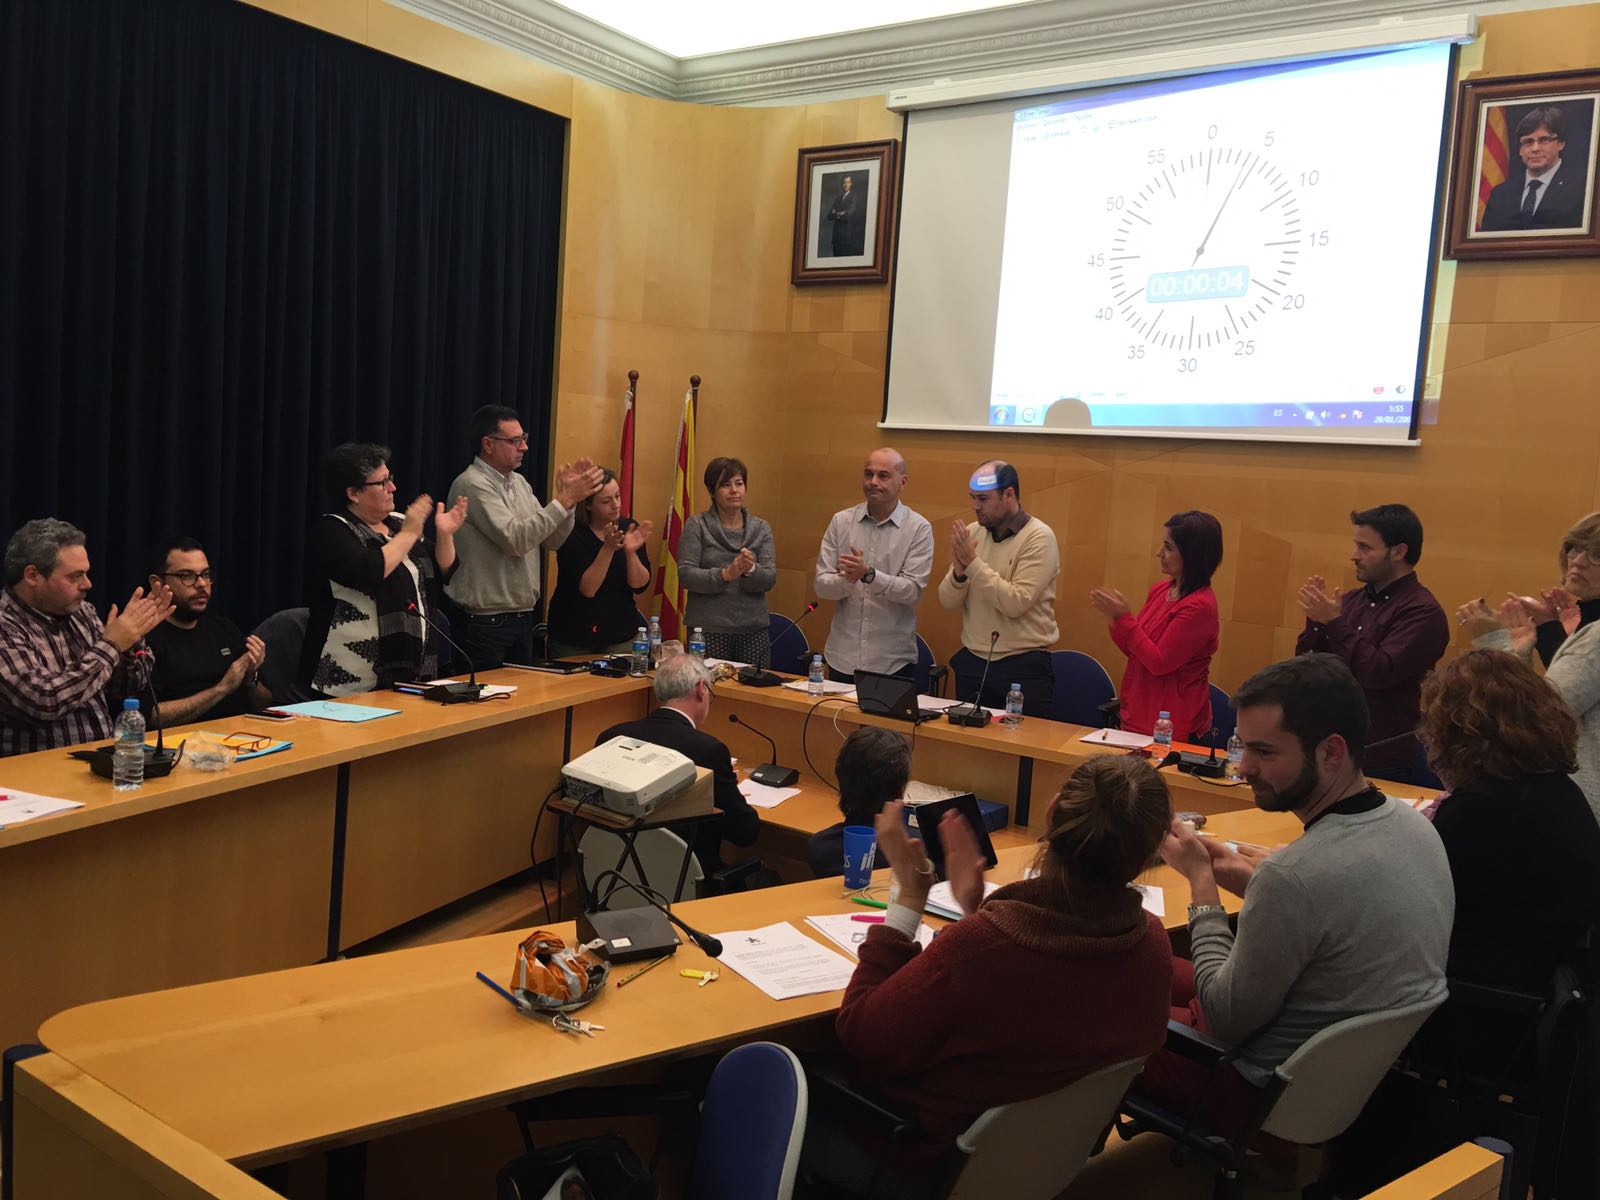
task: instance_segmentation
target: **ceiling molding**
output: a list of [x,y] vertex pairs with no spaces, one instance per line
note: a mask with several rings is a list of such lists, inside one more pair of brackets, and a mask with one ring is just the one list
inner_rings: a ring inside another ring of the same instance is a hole
[[1504,0],[1482,4],[1466,0],[1210,0],[1186,3],[1163,0],[1048,0],[782,44],[679,59],[546,0],[386,0],[391,3],[589,79],[641,94],[703,104],[777,104],[886,93],[894,88],[1009,73],[1050,64],[1067,64],[1294,31],[1337,29],[1397,18],[1559,6],[1572,0]]

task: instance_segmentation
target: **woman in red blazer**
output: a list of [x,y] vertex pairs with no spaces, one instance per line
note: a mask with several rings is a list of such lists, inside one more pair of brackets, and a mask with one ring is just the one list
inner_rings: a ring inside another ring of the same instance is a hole
[[1216,517],[1192,509],[1169,517],[1157,556],[1163,578],[1151,590],[1136,616],[1124,596],[1114,589],[1095,589],[1089,594],[1093,606],[1109,621],[1112,640],[1129,658],[1120,689],[1122,728],[1140,733],[1152,731],[1161,710],[1169,712],[1177,740],[1209,741],[1212,719],[1209,689],[1209,664],[1218,647],[1219,609],[1209,581],[1223,557],[1222,531]]

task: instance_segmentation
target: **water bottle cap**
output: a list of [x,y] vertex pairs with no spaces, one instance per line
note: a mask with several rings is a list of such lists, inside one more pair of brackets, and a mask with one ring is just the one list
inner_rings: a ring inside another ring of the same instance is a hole
[[1161,710],[1158,716],[1162,719],[1170,719],[1170,712],[1166,710]]
[[123,711],[132,710],[138,711],[140,704],[138,699],[133,697],[126,697],[123,702]]
[[813,655],[813,662],[817,663],[822,661],[822,655],[819,653]]

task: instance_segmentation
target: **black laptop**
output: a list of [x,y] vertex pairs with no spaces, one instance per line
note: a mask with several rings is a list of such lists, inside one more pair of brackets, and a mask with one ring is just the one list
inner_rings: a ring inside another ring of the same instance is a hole
[[942,709],[923,709],[917,705],[918,693],[915,681],[892,675],[862,670],[854,673],[857,702],[863,712],[891,717],[916,723],[936,719],[944,714]]

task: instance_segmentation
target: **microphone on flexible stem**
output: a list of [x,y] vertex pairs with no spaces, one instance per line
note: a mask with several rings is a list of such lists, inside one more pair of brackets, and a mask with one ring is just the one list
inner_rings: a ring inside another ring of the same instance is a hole
[[799,779],[799,771],[794,768],[785,768],[776,764],[777,752],[775,741],[769,736],[742,719],[737,713],[729,713],[729,723],[741,725],[767,742],[772,750],[772,761],[764,763],[751,772],[750,778],[755,782],[771,787],[790,787]]
[[616,911],[601,909],[581,913],[576,924],[581,943],[601,941],[608,961],[623,962],[647,958],[653,959],[675,952],[676,944],[661,918],[680,929],[699,949],[712,958],[718,958],[724,949],[721,939],[693,928],[676,916],[652,894],[615,870],[607,870],[596,876],[590,887],[597,891],[603,881],[611,881],[614,887],[624,887],[642,897],[649,907],[645,909],[635,907]]
[[158,742],[153,749],[147,748],[145,770],[146,776],[158,778],[169,773],[181,757],[181,745],[179,751],[169,752],[164,748],[163,726],[158,695],[154,683],[151,667],[152,654],[148,648],[141,646],[132,652],[132,657],[139,662],[145,686],[152,698],[152,715]]
[[[781,677],[770,672],[753,667],[741,668],[738,674],[739,682],[748,686],[763,687],[777,686],[782,683]],[[804,609],[798,618],[790,618],[783,614],[776,614],[788,622],[788,627],[782,630],[778,637],[770,639],[773,645],[792,628],[797,630],[801,622],[819,607],[819,601],[812,600]]]
[[990,645],[979,687],[969,701],[964,704],[953,706],[945,712],[949,723],[966,727],[985,727],[990,723],[991,715],[979,703],[1000,634],[997,629],[991,632]]
[[414,602],[408,602],[407,611],[418,616],[451,647],[465,658],[469,667],[469,682],[438,684],[427,688],[421,693],[424,698],[447,704],[482,701],[483,685],[477,683],[471,657],[426,613]]

